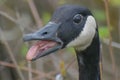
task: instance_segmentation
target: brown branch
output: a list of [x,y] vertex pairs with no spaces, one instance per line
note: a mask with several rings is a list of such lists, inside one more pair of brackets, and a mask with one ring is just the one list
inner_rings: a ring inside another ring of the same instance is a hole
[[1,11],[0,12],[0,16],[1,14],[4,18],[5,17],[16,24],[17,24],[17,20],[12,17],[6,13]]
[[101,59],[99,64],[100,68],[100,76],[101,80],[103,79],[103,70],[102,61]]
[[[27,67],[20,67],[18,68],[25,71],[29,71],[27,72],[31,71],[30,72],[40,76],[42,78],[46,77],[53,80],[54,78],[50,76],[54,73],[55,73],[57,72],[53,72],[46,74],[48,73],[44,73],[34,69],[29,70]],[[16,67],[14,64],[6,62],[0,61],[0,65],[9,67],[13,68],[17,68]]]
[[51,80],[56,80],[52,77],[47,75],[43,77],[42,77],[39,75],[35,77],[31,80],[42,80],[39,78],[43,78],[46,77]]
[[32,62],[28,61],[28,70],[29,68],[28,75],[28,79],[31,80],[32,80],[32,76],[31,69],[32,71],[31,67],[32,69],[31,63]]
[[37,24],[37,26],[42,27],[42,20],[41,20],[36,7],[33,0],[27,0],[28,3],[32,13],[35,20]]
[[[111,43],[112,47],[114,47],[120,49],[120,43],[119,43],[112,41],[112,45]],[[101,41],[107,45],[109,45],[109,39],[104,39]]]
[[[14,64],[6,62],[0,61],[0,65],[9,67],[13,68],[17,68],[16,67]],[[29,71],[30,70],[26,67],[19,67],[20,69],[25,71]],[[31,72],[38,75],[39,74],[41,74],[37,71],[32,69]]]
[[119,15],[118,20],[118,27],[119,39],[120,42],[120,8],[119,6],[119,10],[118,15],[119,13],[118,17]]
[[111,60],[113,65],[112,66],[114,77],[115,79],[112,80],[119,80],[117,79],[116,66],[115,59],[113,53],[112,41],[111,30],[110,18],[109,9],[109,0],[103,0],[104,2],[106,15],[106,20],[109,32],[109,40],[110,38],[109,44],[109,48]]
[[22,76],[22,72],[21,72],[17,63],[14,56],[12,51],[9,46],[9,45],[5,39],[3,33],[1,29],[0,28],[0,32],[1,36],[0,34],[1,38],[1,39],[7,50],[9,55],[10,55],[11,59],[15,65],[16,67],[16,69],[21,79],[21,80],[25,80],[23,74]]
[[76,59],[77,58],[73,56],[71,59],[71,61],[69,61],[69,62],[65,68],[66,70],[66,72],[75,61]]

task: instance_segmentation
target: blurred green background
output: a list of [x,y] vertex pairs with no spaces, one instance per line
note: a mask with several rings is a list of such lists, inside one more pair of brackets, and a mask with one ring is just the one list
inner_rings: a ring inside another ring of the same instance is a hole
[[[120,26],[120,0],[109,0],[109,8],[110,26],[107,26],[107,23],[105,5],[104,0],[0,0],[0,80],[54,80],[56,76],[56,74],[60,74],[64,73],[65,79],[66,80],[78,80],[78,69],[77,62],[74,50],[73,48],[65,49],[45,57],[33,62],[27,62],[25,58],[27,51],[29,48],[34,42],[24,43],[22,37],[24,34],[28,33],[33,32],[39,29],[48,22],[52,15],[52,14],[56,8],[62,5],[67,4],[75,4],[87,7],[91,10],[98,23],[99,31],[101,41],[101,45],[102,49],[101,48],[102,60],[103,69],[102,72],[102,80],[119,80],[120,78]],[[112,37],[112,41],[113,55],[112,54],[113,59],[112,61],[109,48],[110,47],[109,42],[109,33],[110,33]]]

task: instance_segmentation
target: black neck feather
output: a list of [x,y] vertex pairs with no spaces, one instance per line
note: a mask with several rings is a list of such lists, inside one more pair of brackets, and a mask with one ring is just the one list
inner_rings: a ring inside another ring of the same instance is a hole
[[100,54],[99,55],[100,51],[100,46],[99,39],[98,35],[96,35],[93,40],[91,44],[86,50],[82,51],[80,51],[76,49],[77,56],[79,69],[79,80],[100,80],[100,73],[99,64],[100,56],[99,58]]

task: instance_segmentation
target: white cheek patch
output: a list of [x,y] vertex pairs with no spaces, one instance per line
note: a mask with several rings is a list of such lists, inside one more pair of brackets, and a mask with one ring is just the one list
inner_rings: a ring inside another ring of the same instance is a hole
[[79,35],[79,36],[69,43],[68,43],[67,47],[74,47],[78,49],[79,50],[83,50],[87,48],[91,43],[93,39],[96,32],[96,22],[93,16],[88,16],[84,27],[80,34]]

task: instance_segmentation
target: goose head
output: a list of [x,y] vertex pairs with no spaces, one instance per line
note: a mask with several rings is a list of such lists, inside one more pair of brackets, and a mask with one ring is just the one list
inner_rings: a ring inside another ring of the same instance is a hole
[[33,45],[29,50],[26,57],[28,61],[29,60],[35,60],[39,58],[44,56],[61,49],[69,47],[73,47],[78,50],[81,51],[85,50],[88,46],[90,46],[93,39],[97,31],[97,27],[96,22],[92,14],[88,8],[87,10],[87,8],[75,5],[65,5],[56,9],[52,17],[48,23],[41,29],[33,33],[28,34],[24,36],[24,41],[26,41],[37,40],[36,44]]

